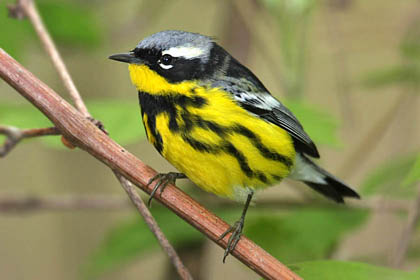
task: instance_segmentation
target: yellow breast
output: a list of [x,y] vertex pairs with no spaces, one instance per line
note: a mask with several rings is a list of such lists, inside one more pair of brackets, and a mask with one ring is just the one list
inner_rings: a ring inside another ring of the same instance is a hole
[[[223,196],[235,197],[238,188],[250,188],[255,189],[267,187],[287,176],[294,163],[295,152],[291,137],[288,133],[279,127],[251,114],[236,104],[229,94],[219,89],[200,86],[193,82],[187,82],[176,84],[171,84],[150,70],[136,66],[130,70],[132,79],[140,92],[140,101],[142,105],[143,119],[149,139],[167,160],[196,184],[207,191]],[[151,85],[145,78],[156,83]],[[156,147],[160,140],[162,147]],[[146,105],[154,108],[144,108]]]

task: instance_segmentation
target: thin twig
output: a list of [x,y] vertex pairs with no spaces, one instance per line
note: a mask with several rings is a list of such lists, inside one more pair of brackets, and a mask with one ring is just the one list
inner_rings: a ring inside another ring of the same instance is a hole
[[390,259],[390,266],[397,268],[400,268],[402,265],[406,256],[410,241],[418,223],[420,218],[420,186],[419,184],[418,194],[410,209],[409,208],[408,218],[407,222],[403,230],[400,238],[398,243]]
[[[4,194],[0,196],[0,213],[27,213],[34,214],[38,211],[55,211],[84,210],[100,210],[104,211],[118,209],[127,209],[131,206],[130,202],[125,196],[107,195],[79,195],[75,194],[61,195],[50,195],[46,196],[17,194]],[[326,202],[319,200],[283,199],[258,199],[256,202],[258,209],[281,210],[306,209],[304,208],[315,209],[335,209],[342,208],[342,205]],[[364,200],[346,203],[350,209],[359,209],[374,210],[380,212],[394,212],[399,213],[408,211],[409,206],[405,200],[400,200],[386,199],[385,201],[376,199],[364,199]],[[211,197],[202,196],[200,200],[203,204],[210,205],[214,208],[233,209],[242,209],[241,205],[234,201],[218,199]]]
[[45,26],[33,1],[31,0],[18,0],[15,6],[8,7],[12,16],[17,15],[17,18],[22,18],[22,15],[26,15],[29,19],[42,43],[45,50],[48,54],[52,61],[54,66],[58,73],[66,88],[69,92],[72,99],[77,109],[86,117],[91,117],[91,116],[67,69],[50,35]]
[[183,264],[176,252],[165,236],[145,204],[130,181],[129,181],[117,172],[113,172],[129,196],[131,200],[138,210],[143,217],[144,220],[152,232],[158,240],[162,248],[166,253],[169,257],[174,266],[181,278],[185,280],[189,280],[193,279],[187,268]]
[[6,135],[7,138],[2,146],[0,146],[0,157],[5,157],[22,139],[40,136],[55,135],[59,135],[60,133],[57,128],[53,127],[44,128],[28,129],[23,130],[12,126],[6,126],[0,125],[0,135]]
[[[88,110],[68,71],[66,66],[45,26],[33,1],[31,0],[18,0],[16,5],[14,8],[15,11],[20,9],[29,19],[34,27],[36,32],[53,63],[59,75],[70,95],[75,105],[79,112],[96,125],[100,129],[107,134],[101,122],[93,119]],[[186,268],[185,268],[174,250],[167,250],[168,242],[158,227],[150,228],[157,238],[159,242],[166,242],[161,244],[162,248],[167,252],[169,257],[179,273],[182,279],[193,279]],[[138,197],[137,193],[127,191],[127,187],[128,181],[115,171],[115,175],[116,175],[132,201],[136,204],[137,198]],[[65,136],[63,143],[69,142]],[[144,210],[143,212],[139,209],[140,213],[145,217]],[[72,146],[73,143],[68,143],[67,146]],[[146,221],[149,226],[152,225]]]
[[[152,169],[100,131],[96,126],[50,88],[42,82],[0,48],[0,77],[10,85],[48,117],[67,139],[71,140],[79,148],[86,151],[108,166],[122,175],[138,187],[150,194],[156,184],[147,185],[148,181],[158,173]],[[215,242],[221,247],[226,248],[227,238],[218,241],[219,236],[229,228],[228,224],[210,212],[172,184],[169,184],[161,195],[160,190],[154,198],[163,204]],[[292,279],[297,280],[301,278],[269,254],[243,235],[232,254],[232,255],[266,279]]]
[[128,197],[108,195],[53,195],[45,196],[8,194],[0,196],[0,213],[27,213],[32,214],[37,212],[35,211],[63,211],[96,210],[107,210],[128,209],[130,202],[127,198]]

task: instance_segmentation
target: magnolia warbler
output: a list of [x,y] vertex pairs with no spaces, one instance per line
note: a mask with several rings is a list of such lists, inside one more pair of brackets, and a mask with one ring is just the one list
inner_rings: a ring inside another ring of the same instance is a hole
[[156,176],[149,183],[156,181],[150,200],[160,186],[162,191],[169,182],[174,183],[177,178],[188,178],[201,188],[220,196],[245,201],[245,207],[239,220],[222,235],[220,239],[231,233],[223,260],[233,251],[241,236],[246,213],[254,192],[277,183],[286,177],[301,181],[316,191],[337,202],[342,203],[344,197],[360,198],[358,194],[341,181],[314,163],[309,157],[319,158],[318,150],[293,113],[272,95],[252,72],[234,58],[211,38],[200,34],[173,30],[156,33],[144,39],[129,53],[111,55],[110,59],[128,63],[131,80],[138,91],[142,117],[148,140],[153,144],[160,154],[182,173],[172,172]]

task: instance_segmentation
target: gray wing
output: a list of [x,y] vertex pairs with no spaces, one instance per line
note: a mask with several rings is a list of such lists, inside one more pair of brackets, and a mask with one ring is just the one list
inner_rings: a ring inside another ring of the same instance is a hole
[[213,86],[219,87],[226,91],[231,93],[235,101],[242,107],[248,111],[284,129],[291,135],[294,141],[294,145],[297,151],[319,159],[319,154],[315,145],[303,128],[300,123],[290,110],[286,108],[283,104],[266,91],[260,92],[255,90],[261,90],[261,87],[257,86],[253,82],[246,79],[241,79],[239,84],[238,80],[232,81],[220,81],[213,83]]

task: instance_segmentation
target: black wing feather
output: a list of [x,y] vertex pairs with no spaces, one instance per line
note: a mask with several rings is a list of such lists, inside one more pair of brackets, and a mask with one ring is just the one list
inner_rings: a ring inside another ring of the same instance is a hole
[[[212,86],[221,88],[232,95],[233,99],[242,107],[252,113],[286,130],[292,137],[294,141],[294,145],[297,151],[319,159],[318,150],[313,142],[304,130],[300,123],[290,110],[289,110],[279,101],[272,96],[261,82],[250,70],[228,54],[223,48],[214,43],[213,51],[216,56],[223,57],[222,71],[223,75],[213,73],[212,81]],[[225,59],[227,57],[230,59]]]
[[316,158],[320,157],[319,153],[315,145],[311,139],[308,135],[304,130],[303,127],[293,114],[285,107],[281,106],[282,107],[277,107],[272,109],[273,114],[276,116],[276,124],[283,128],[290,133],[295,140],[299,140],[294,144],[298,146],[297,150],[302,152],[308,155]]
[[279,102],[279,106],[274,108],[270,110],[264,109],[260,107],[255,106],[255,102],[251,103],[247,102],[239,101],[238,102],[241,106],[248,111],[284,129],[292,136],[296,150],[312,157],[319,158],[320,156],[318,150],[313,142],[304,130],[301,124],[291,112],[284,106]]

